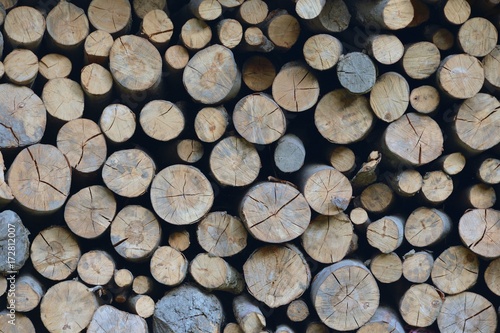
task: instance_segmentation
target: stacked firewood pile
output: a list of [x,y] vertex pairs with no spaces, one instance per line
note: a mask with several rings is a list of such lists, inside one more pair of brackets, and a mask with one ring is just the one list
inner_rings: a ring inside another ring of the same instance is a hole
[[0,0],[0,270],[0,332],[141,332],[310,333],[339,331],[376,332],[496,332],[500,302],[500,207],[496,200],[500,179],[500,47],[498,41],[500,10],[499,0],[168,0]]

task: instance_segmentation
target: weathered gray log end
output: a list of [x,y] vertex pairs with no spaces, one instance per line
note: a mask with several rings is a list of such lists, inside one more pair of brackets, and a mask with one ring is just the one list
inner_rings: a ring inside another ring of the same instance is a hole
[[29,255],[30,242],[28,238],[29,232],[27,228],[23,224],[20,217],[14,212],[10,210],[7,210],[0,213],[0,273],[4,274],[8,274],[8,272],[19,271],[25,263]]
[[145,320],[139,316],[123,311],[119,310],[112,306],[108,305],[103,305],[97,309],[92,318],[92,320],[87,330],[88,333],[146,333],[148,332],[148,326]]
[[222,324],[224,320],[222,305],[216,296],[206,293],[192,285],[187,284],[174,289],[165,295],[156,305],[153,320],[153,333],[168,333],[189,332],[212,333],[218,333],[222,331]]

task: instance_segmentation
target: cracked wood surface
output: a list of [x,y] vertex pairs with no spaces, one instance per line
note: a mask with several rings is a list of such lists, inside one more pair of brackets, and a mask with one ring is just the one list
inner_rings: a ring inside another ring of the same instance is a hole
[[100,250],[92,250],[83,254],[78,262],[77,269],[78,275],[82,281],[89,285],[100,286],[107,285],[113,277],[116,267],[115,261],[107,252]]
[[52,78],[44,86],[41,97],[42,99],[48,114],[54,118],[64,122],[70,121],[82,117],[84,110],[84,93],[79,83],[68,78]]
[[340,261],[347,255],[350,250],[350,246],[354,236],[353,227],[349,218],[346,214],[342,212],[332,216],[319,215],[311,221],[307,228],[301,236],[302,245],[306,253],[316,261],[327,264],[331,264]]
[[224,320],[222,305],[215,295],[206,293],[193,285],[187,284],[170,291],[161,299],[157,303],[153,319],[153,332],[173,333],[182,332],[218,333],[222,331],[222,324]]
[[446,297],[437,320],[439,330],[444,333],[459,332],[463,333],[484,332],[495,332],[498,324],[495,307],[487,299],[480,295],[473,292],[464,292],[457,295]]
[[47,31],[49,37],[54,46],[63,51],[74,51],[82,44],[89,33],[89,22],[84,10],[69,2],[65,1],[61,1],[49,12],[46,19]]
[[5,18],[4,25],[4,29],[6,40],[14,47],[27,48],[25,49],[36,50],[42,41],[46,27],[45,19],[39,11],[32,7],[25,6],[21,6],[12,9]]
[[85,40],[84,47],[84,59],[85,63],[96,63],[102,66],[106,66],[109,58],[110,51],[114,41],[112,36],[110,33],[103,30],[95,30],[88,35]]
[[373,316],[379,305],[380,293],[375,279],[368,269],[360,262],[348,259],[326,267],[317,274],[311,286],[311,296],[313,304],[322,322],[332,329],[345,331],[357,329],[367,322]]
[[241,75],[236,64],[233,54],[230,49],[220,45],[212,45],[196,53],[189,61],[183,73],[183,80],[184,86],[189,94],[195,101],[209,105],[223,102],[235,96],[239,91],[241,83]]
[[169,246],[161,246],[156,249],[151,258],[150,267],[151,274],[156,281],[164,285],[171,286],[179,285],[185,278],[188,270],[189,263],[185,256],[179,251]]
[[129,261],[140,262],[147,260],[153,253],[160,244],[162,233],[159,222],[151,211],[139,205],[128,205],[119,211],[111,223],[110,234],[111,243],[118,254]]
[[302,252],[294,245],[289,243],[282,245],[270,245],[259,248],[251,254],[243,266],[243,272],[247,288],[251,295],[271,308],[275,308],[289,303],[303,294],[309,286],[311,281],[311,274],[310,269]]
[[162,59],[158,50],[147,40],[143,38],[131,35],[125,35],[115,40],[111,48],[109,58],[109,68],[115,82],[122,91],[127,92],[139,92],[150,91],[156,88],[160,85],[162,64]]
[[402,316],[407,324],[417,327],[427,327],[433,324],[436,320],[440,312],[444,299],[441,292],[431,285],[423,283],[424,284],[417,284],[410,287],[403,295],[400,301],[399,309]]
[[116,38],[124,34],[128,33],[132,23],[132,14],[130,2],[127,0],[93,0],[88,7],[88,18],[92,27],[96,30],[101,30],[107,32]]
[[16,157],[9,169],[7,175],[7,182],[11,188],[13,195],[23,208],[36,213],[48,213],[53,212],[62,207],[68,196],[71,184],[71,170],[68,162],[60,150],[53,146],[44,144],[35,144],[21,151]]
[[162,10],[157,9],[149,12],[145,15],[143,20],[141,24],[141,33],[155,46],[160,49],[165,49],[169,43],[172,36],[174,27],[172,22],[166,13]]
[[493,209],[473,209],[466,212],[460,219],[458,229],[462,241],[471,251],[484,258],[494,259],[500,257],[500,244],[498,240],[500,239],[500,212]]
[[452,246],[444,250],[434,262],[431,274],[432,283],[440,290],[447,294],[453,295],[458,294],[467,290],[477,283],[479,272],[479,259],[472,251],[463,246]]
[[40,305],[41,318],[44,325],[50,332],[59,332],[76,333],[81,331],[87,327],[91,321],[93,316],[99,305],[97,298],[94,294],[87,286],[82,283],[77,281],[70,280],[61,282],[49,288]]
[[121,196],[129,198],[137,197],[145,193],[149,187],[155,174],[156,168],[154,161],[144,151],[137,149],[126,149],[117,151],[110,155],[107,159],[102,169],[102,178],[107,187],[115,193]]
[[475,96],[481,89],[483,85],[485,77],[483,66],[477,58],[466,54],[455,54],[447,57],[442,60],[436,72],[437,83],[441,90],[449,96],[456,99],[466,99]]
[[413,246],[422,248],[435,245],[444,239],[449,233],[452,227],[452,222],[449,216],[441,210],[435,208],[419,207],[412,212],[407,218],[405,226],[405,239]]
[[72,232],[81,237],[88,239],[92,239],[100,236],[108,229],[116,213],[117,204],[113,194],[110,190],[103,186],[97,185],[93,185],[82,189],[70,197],[64,209],[64,218],[66,223]]
[[105,162],[107,153],[107,148],[105,138],[98,125],[89,119],[75,119],[64,124],[59,131],[57,137],[57,147],[64,155],[72,168],[79,172],[87,174],[97,172]]
[[286,121],[285,116],[282,110],[274,100],[268,95],[264,93],[256,93],[246,96],[239,100],[235,106],[232,119],[236,131],[245,139],[250,143],[259,144],[269,144],[275,142],[285,134],[286,128]]
[[112,306],[108,305],[101,305],[95,312],[87,329],[87,333],[102,333],[125,332],[148,333],[148,327],[146,321],[139,316],[123,311],[119,310]]
[[210,213],[200,221],[197,227],[197,238],[200,245],[205,251],[216,256],[225,257],[232,256],[242,251],[247,246],[247,231],[240,219],[225,212],[217,211]]
[[31,247],[30,258],[36,271],[46,278],[55,281],[60,281],[65,279],[76,271],[78,262],[81,256],[81,252],[75,236],[66,228],[58,226],[52,226],[41,231],[34,239]]
[[369,92],[373,87],[376,81],[377,69],[375,65],[369,56],[360,52],[350,52],[340,57],[336,70],[338,78],[342,87],[354,94],[364,94]]
[[366,237],[370,245],[375,248],[386,254],[394,251],[401,246],[404,238],[404,219],[399,216],[386,216],[368,225]]
[[272,95],[277,104],[288,111],[295,112],[303,112],[313,107],[318,100],[320,91],[318,81],[315,75],[301,62],[290,62],[282,66],[282,67],[274,79],[272,86]]
[[214,199],[214,193],[211,184],[203,173],[198,169],[191,166],[176,164],[168,167],[160,171],[154,178],[151,186],[150,195],[153,208],[160,218],[172,224],[179,225],[193,224],[201,219],[211,209]]
[[483,93],[479,93],[474,96],[466,100],[462,103],[454,120],[454,133],[459,144],[469,151],[475,153],[481,152],[494,146],[500,142],[500,133],[498,130],[500,123],[500,103],[497,98],[491,95]]
[[183,110],[175,104],[171,102],[163,100],[153,100],[145,105],[142,109],[139,116],[139,122],[144,132],[150,137],[159,141],[169,141],[178,137],[185,128],[186,122],[185,116]]
[[420,166],[431,162],[438,158],[443,152],[443,134],[438,124],[431,118],[427,116],[414,113],[408,113],[397,120],[389,124],[382,137],[382,146],[384,150],[389,156],[399,162],[414,166]]
[[341,173],[332,167],[327,165],[314,164],[310,164],[303,167],[299,172],[297,176],[297,184],[312,209],[321,214],[326,215],[334,215],[345,210],[348,206],[351,200],[352,192],[352,186],[348,179]]
[[364,96],[350,94],[347,89],[336,89],[324,95],[316,106],[314,116],[314,121],[317,129],[324,138],[333,143],[340,144],[347,144],[356,142],[361,140],[369,134],[375,123],[375,118],[368,102],[368,99]]
[[215,290],[219,290],[229,292],[237,295],[242,293],[245,287],[245,285],[242,274],[238,272],[235,268],[230,265],[222,258],[206,253],[201,253],[191,260],[189,270],[190,274],[196,282],[205,288],[210,291]]
[[99,120],[99,125],[104,135],[113,143],[122,143],[130,139],[134,135],[136,128],[136,115],[130,108],[122,104],[110,104],[104,108]]
[[294,239],[301,235],[306,229],[309,224],[311,216],[311,210],[305,198],[297,189],[290,185],[281,183],[266,182],[262,182],[251,187],[241,201],[239,211],[241,219],[246,226],[252,236],[260,240],[270,243],[283,243]]

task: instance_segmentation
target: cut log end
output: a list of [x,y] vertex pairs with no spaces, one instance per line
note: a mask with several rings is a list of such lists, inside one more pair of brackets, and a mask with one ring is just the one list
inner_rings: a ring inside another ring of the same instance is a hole
[[[352,260],[345,260],[327,267],[320,271],[312,283],[311,294],[313,304],[319,316],[323,323],[336,330],[352,330],[357,329],[367,322],[372,316],[379,305],[380,294],[376,281],[367,268],[359,262]],[[345,290],[349,290],[350,297],[343,297],[347,294]],[[338,315],[332,316],[334,312]]]
[[[310,222],[311,212],[308,203],[302,194],[295,188],[287,184],[279,183],[263,182],[250,188],[242,200],[240,206],[240,216],[250,233],[257,239],[271,243],[282,243],[296,238],[304,232]],[[273,230],[272,234],[268,230]]]
[[170,223],[178,225],[192,224],[198,221],[209,211],[212,206],[214,198],[213,188],[207,178],[196,168],[184,165],[173,165],[164,169],[157,174],[152,182],[150,194],[152,205],[156,213],[164,220]]
[[273,308],[286,304],[301,296],[309,286],[311,279],[311,273],[303,255],[298,248],[290,244],[284,245],[273,245],[262,247],[257,250],[248,258],[243,267],[244,278],[249,292],[258,300]]

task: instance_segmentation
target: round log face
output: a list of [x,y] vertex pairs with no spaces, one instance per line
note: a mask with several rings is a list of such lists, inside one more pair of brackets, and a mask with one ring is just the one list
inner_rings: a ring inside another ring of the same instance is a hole
[[41,231],[34,239],[31,247],[30,256],[31,260],[36,271],[46,278],[51,280],[58,281],[65,279],[69,276],[76,270],[81,254],[80,248],[73,234],[65,228],[56,226]]
[[[379,304],[380,295],[376,281],[367,268],[360,263],[350,260],[345,260],[332,265],[325,268],[317,274],[313,282],[312,291],[311,290],[313,304],[322,322],[331,328],[336,330],[347,331],[357,329],[369,320],[375,312]],[[332,315],[335,313],[339,315]]]
[[5,18],[4,27],[5,34],[6,36],[14,47],[19,47],[33,49],[37,47],[40,43],[44,34],[46,26],[45,20],[41,13],[34,8],[26,6],[21,6],[12,9]]
[[439,292],[433,286],[426,284],[418,284],[413,286],[408,290],[406,291],[400,303],[400,312],[404,320],[410,325],[418,327],[427,327],[433,324],[440,312],[443,301]]
[[46,113],[44,104],[40,98],[30,89],[26,87],[21,87],[10,84],[0,84],[0,148],[11,148],[27,146],[39,142],[44,134],[46,125]]
[[458,229],[463,243],[472,251],[482,257],[490,259],[494,259],[500,257],[500,246],[497,241],[500,236],[500,227],[498,222],[500,221],[500,211],[492,209],[475,209],[467,212],[460,218]]
[[500,258],[497,258],[489,263],[488,266],[484,272],[484,278],[487,286],[492,292],[498,296],[500,296]]
[[131,35],[126,35],[116,39],[110,51],[109,66],[111,73],[114,79],[120,86],[129,91],[136,91],[141,92],[152,88],[159,82],[161,75],[162,61],[159,51],[149,42],[143,38]]
[[292,62],[284,65],[274,79],[272,87],[272,95],[274,99],[280,106],[289,111],[294,112],[303,112],[313,107],[317,102],[319,95],[319,84],[317,79],[313,72],[309,71],[305,64]]
[[82,117],[84,110],[84,93],[79,83],[67,78],[55,78],[49,80],[45,85],[42,92],[42,96],[41,96],[48,113],[55,118],[64,121],[69,121]]
[[127,141],[132,137],[136,129],[136,117],[132,110],[123,104],[109,104],[102,112],[99,122],[99,126],[106,137],[113,142],[120,143]]
[[211,153],[209,161],[211,170],[216,180],[223,185],[237,187],[245,186],[251,184],[257,177],[260,171],[261,165],[260,157],[257,151],[253,145],[244,139],[232,136],[223,139],[216,144]]
[[113,258],[107,253],[100,250],[93,250],[83,254],[78,263],[77,269],[79,277],[86,283],[92,285],[100,286],[108,284],[112,279],[116,267]]
[[167,44],[170,40],[173,34],[173,26],[172,22],[166,13],[162,10],[153,10],[145,15],[144,19],[142,23],[141,32],[154,44],[163,46]]
[[302,254],[296,247],[290,244],[284,245],[274,245],[262,247],[257,250],[248,258],[243,267],[244,275],[248,290],[256,299],[264,303],[271,308],[275,308],[288,303],[302,295],[310,284],[311,279],[311,275],[309,267]]
[[476,284],[479,272],[479,262],[478,258],[473,252],[462,246],[452,246],[443,251],[435,261],[431,274],[432,281],[435,286],[447,294],[458,294],[469,289]]
[[287,184],[266,182],[254,186],[249,190],[241,202],[240,211],[240,215],[242,220],[251,234],[257,239],[271,243],[281,243],[289,241],[298,237],[304,232],[309,224],[311,213],[308,203],[302,194],[295,188]]
[[345,210],[349,204],[352,194],[352,187],[348,179],[341,173],[335,169],[330,167],[322,168],[316,171],[313,170],[311,175],[307,179],[303,187],[303,192],[306,199],[312,209],[321,214],[326,215],[334,215]]
[[478,93],[473,97],[464,101],[460,107],[454,123],[459,141],[468,148],[476,152],[480,152],[488,149],[496,145],[500,142],[500,134],[497,129],[500,125],[500,102],[494,96],[482,93]]
[[374,124],[374,117],[369,105],[368,100],[365,96],[358,96],[350,93],[344,89],[331,91],[323,96],[317,105],[314,116],[316,126],[321,135],[329,141],[338,144],[347,144],[359,141],[368,135]]
[[483,57],[490,53],[496,46],[498,39],[498,32],[495,26],[487,19],[479,17],[475,17],[466,21],[460,28],[458,35],[458,40],[461,47],[467,54],[477,57]]
[[241,221],[236,217],[230,215],[225,212],[212,212],[199,222],[197,229],[197,235],[198,241],[202,248],[209,253],[216,256],[225,257],[234,255],[242,251],[247,246],[247,231]]
[[172,224],[181,225],[191,224],[198,221],[209,211],[213,204],[214,196],[212,186],[204,174],[195,167],[182,165],[173,165],[164,169],[157,174],[154,179],[151,188],[151,199],[154,210],[162,219]]
[[117,252],[123,257],[131,261],[141,261],[145,260],[152,255],[153,251],[158,247],[161,239],[161,228],[156,218],[152,212],[145,208],[137,205],[130,205],[123,208],[116,216],[111,225],[110,236],[112,244]]
[[71,72],[72,68],[72,64],[70,60],[66,57],[62,55],[55,53],[50,53],[41,58],[39,62],[39,72],[45,79],[49,80],[57,78],[64,78],[69,76]]
[[[8,237],[0,238],[0,248],[7,249],[15,254],[9,253],[9,254],[14,260],[13,264],[7,260],[3,260],[0,264],[0,273],[7,275],[7,272],[12,271],[19,271],[24,265],[29,256],[30,241],[28,237],[29,233],[28,229],[24,226],[21,219],[18,214],[10,210],[5,210],[0,213],[0,232]],[[16,241],[14,247],[14,251],[12,251],[11,243],[9,233],[12,233],[12,228],[15,228],[14,235]],[[4,294],[3,293],[0,287],[0,295]],[[7,289],[7,282],[5,282],[5,289]]]
[[405,229],[405,239],[412,245],[418,247],[425,247],[433,245],[440,241],[443,237],[447,235],[450,230],[451,225],[448,217],[432,208],[420,207],[413,211],[406,220]]
[[232,52],[228,49],[220,45],[213,45],[198,52],[190,59],[183,73],[183,82],[186,89],[190,96],[199,103],[210,104],[216,104],[222,102],[232,92],[234,84],[239,85],[241,78]]
[[47,32],[55,44],[61,49],[70,48],[74,48],[83,43],[89,32],[89,22],[84,10],[69,2],[64,1],[61,2],[50,11],[46,18]]
[[92,317],[98,306],[98,302],[96,296],[83,284],[77,281],[63,281],[51,287],[43,298],[40,306],[41,318],[44,325],[50,332],[61,332],[76,333],[87,327],[91,321]]
[[452,98],[463,99],[471,98],[477,94],[483,86],[484,80],[484,70],[478,59],[472,56],[465,54],[457,54],[455,55],[451,55],[442,60],[437,72],[437,80],[439,85],[444,92]]
[[243,65],[242,70],[242,77],[244,82],[251,90],[256,91],[262,91],[268,89],[272,84],[275,78],[276,74],[276,70],[272,62],[268,59],[262,56],[253,56],[246,61]]
[[370,94],[370,104],[377,117],[382,120],[387,122],[391,122],[400,118],[407,110],[409,103],[409,85],[405,78],[401,75],[395,72],[387,72],[378,77],[376,82]]
[[311,37],[304,43],[303,50],[304,57],[308,65],[317,70],[327,70],[333,68],[337,63],[342,52],[342,43],[336,38],[327,34],[319,34]]
[[341,85],[352,93],[357,94],[363,94],[369,92],[376,82],[377,69],[368,55],[358,52],[353,52],[341,57],[337,65],[337,75]]
[[157,248],[152,257],[150,263],[150,270],[154,279],[160,283],[169,286],[174,286],[180,284],[186,276],[188,268],[188,262],[185,256],[180,251],[168,246],[162,246]]
[[347,215],[342,213],[332,216],[328,216],[320,215],[313,220],[302,235],[302,244],[307,254],[317,261],[322,263],[331,264],[342,260],[348,252],[353,238],[353,227]]
[[52,212],[62,207],[68,196],[71,184],[71,170],[66,159],[60,150],[53,146],[42,144],[36,144],[22,150],[16,157],[7,175],[7,180],[17,201],[24,207],[29,210],[41,213],[47,213]]
[[161,141],[168,141],[178,137],[180,133],[184,130],[185,124],[185,119],[182,110],[172,102],[161,100],[155,100],[146,104],[141,110],[139,120],[141,126],[145,133],[152,138]]
[[233,114],[233,123],[238,133],[248,141],[257,144],[269,144],[276,141],[285,134],[286,126],[286,121],[284,113],[272,98],[265,94],[257,93],[242,98],[236,105]]
[[0,325],[3,329],[3,333],[17,333],[21,332],[32,333],[36,333],[35,327],[31,321],[28,317],[21,313],[16,313],[16,322],[15,320],[16,325],[12,325],[11,323],[10,313],[2,312],[0,315]]
[[436,159],[442,154],[444,141],[442,132],[439,126],[432,118],[414,113],[408,113],[388,126],[385,133],[384,143],[392,153],[396,155],[403,162],[414,166],[418,166],[426,164]]
[[154,176],[156,167],[152,159],[146,153],[141,150],[135,149],[124,150],[118,151],[109,156],[102,170],[102,177],[107,187],[115,193],[122,196],[131,198],[140,196],[145,193],[152,181]]
[[121,311],[110,305],[102,305],[96,310],[88,327],[87,332],[91,333],[116,332],[125,332],[148,333],[148,327],[146,321],[139,316],[123,311]]
[[104,163],[106,159],[107,148],[104,136],[97,124],[88,119],[76,119],[67,123],[59,130],[57,138],[57,147],[66,157],[71,167],[82,173],[91,173],[97,171]]
[[112,192],[103,186],[96,185],[84,188],[70,197],[65,207],[64,216],[66,223],[72,232],[81,237],[88,239],[96,238],[104,233],[108,228],[115,215],[117,204]]
[[489,333],[495,332],[498,324],[497,314],[493,304],[481,295],[471,292],[465,292],[460,294],[446,297],[437,320],[438,326],[441,332],[448,333],[460,331],[466,333],[478,332]]
[[97,30],[103,30],[113,35],[122,31],[131,23],[131,6],[129,1],[125,0],[93,0],[88,7],[88,14],[91,25]]

